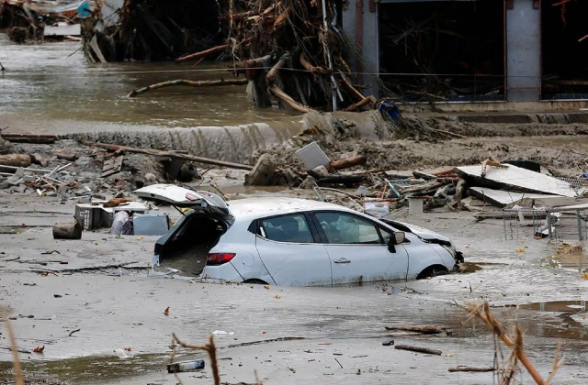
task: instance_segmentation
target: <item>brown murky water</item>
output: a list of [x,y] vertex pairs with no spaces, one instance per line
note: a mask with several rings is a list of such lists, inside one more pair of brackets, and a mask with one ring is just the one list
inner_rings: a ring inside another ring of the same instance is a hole
[[62,127],[86,125],[89,129],[110,125],[118,126],[179,127],[226,126],[265,122],[274,123],[298,121],[301,116],[276,109],[256,109],[247,98],[244,86],[207,87],[203,88],[172,87],[153,91],[131,99],[126,96],[131,90],[151,84],[175,79],[206,80],[233,77],[226,69],[224,63],[203,64],[196,66],[189,64],[178,65],[172,62],[156,63],[124,63],[92,64],[87,62],[79,49],[81,43],[68,41],[48,43],[41,45],[17,45],[10,42],[5,34],[0,34],[0,61],[7,70],[0,77],[0,120],[2,128],[8,126],[14,129],[40,130],[56,121],[55,127]]

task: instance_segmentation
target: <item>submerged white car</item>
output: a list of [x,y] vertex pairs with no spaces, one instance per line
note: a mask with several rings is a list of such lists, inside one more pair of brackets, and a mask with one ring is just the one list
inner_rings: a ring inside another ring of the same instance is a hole
[[377,219],[338,205],[304,199],[268,197],[237,200],[225,202],[219,197],[207,192],[195,191],[169,184],[156,184],[137,190],[136,194],[143,199],[167,203],[179,208],[190,208],[167,233],[156,242],[154,263],[173,267],[176,260],[183,272],[196,275],[203,280],[269,284],[293,286],[326,286],[367,282],[422,278],[445,273],[454,269],[463,259],[449,239],[426,229],[393,221]]

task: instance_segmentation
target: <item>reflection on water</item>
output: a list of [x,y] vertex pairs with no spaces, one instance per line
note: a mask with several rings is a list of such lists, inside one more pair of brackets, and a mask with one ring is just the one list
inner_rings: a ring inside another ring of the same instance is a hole
[[518,306],[522,309],[542,311],[551,312],[569,312],[582,311],[586,310],[586,301],[552,301],[550,302],[540,302],[527,304]]
[[150,92],[134,98],[125,97],[131,90],[154,83],[177,79],[202,80],[233,77],[222,63],[202,64],[196,67],[190,64],[179,65],[172,62],[162,63],[121,63],[95,64],[87,63],[80,49],[80,43],[67,41],[34,45],[17,45],[10,42],[5,34],[0,34],[0,60],[6,69],[5,75],[0,75],[0,117],[5,127],[7,121],[13,129],[22,129],[25,124],[29,129],[46,125],[47,121],[65,121],[170,127],[222,126],[262,122],[299,121],[301,115],[275,109],[255,109],[246,96],[244,86],[231,86],[198,88],[186,87],[170,87]]

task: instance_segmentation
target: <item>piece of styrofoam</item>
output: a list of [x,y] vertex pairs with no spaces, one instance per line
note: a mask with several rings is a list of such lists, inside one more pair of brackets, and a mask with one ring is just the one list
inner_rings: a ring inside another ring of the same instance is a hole
[[329,159],[320,147],[316,142],[313,142],[295,152],[296,156],[304,163],[308,170],[312,170],[320,166],[325,166],[330,163]]

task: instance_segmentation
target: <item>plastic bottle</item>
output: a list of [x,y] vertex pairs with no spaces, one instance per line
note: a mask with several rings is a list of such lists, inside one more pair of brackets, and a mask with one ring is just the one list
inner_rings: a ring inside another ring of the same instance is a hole
[[197,360],[177,362],[172,364],[168,364],[167,367],[168,373],[177,373],[182,372],[203,369],[205,366],[205,362],[201,358]]

